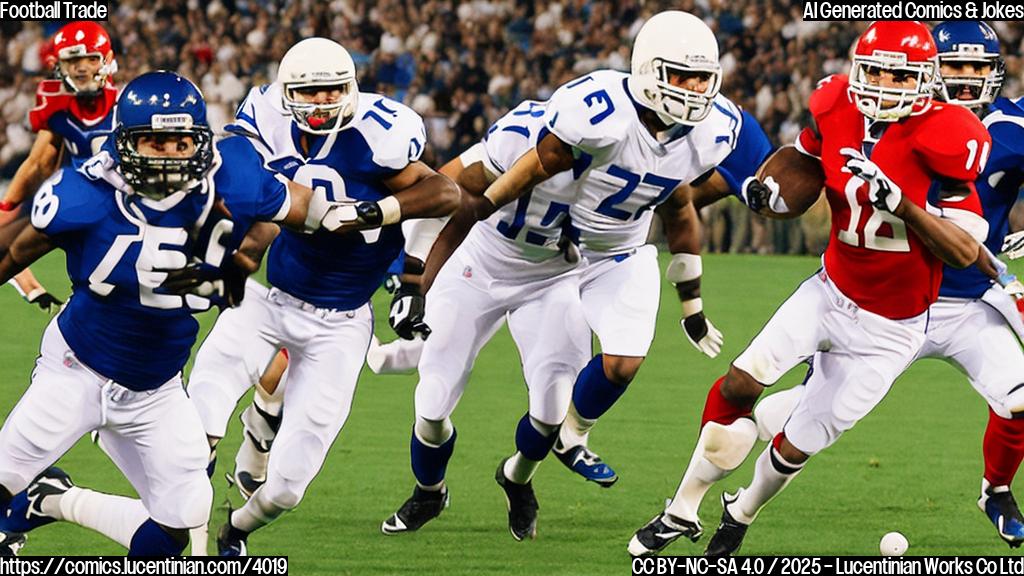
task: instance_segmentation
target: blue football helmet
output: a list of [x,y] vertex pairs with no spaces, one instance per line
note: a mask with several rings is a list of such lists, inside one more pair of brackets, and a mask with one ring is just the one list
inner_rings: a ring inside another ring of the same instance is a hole
[[[119,169],[126,182],[138,193],[149,198],[160,199],[176,192],[192,188],[208,173],[213,164],[213,137],[207,121],[205,101],[200,91],[191,81],[173,72],[157,71],[144,74],[131,81],[124,89],[117,102],[114,136],[116,148],[120,163]],[[186,135],[192,138],[195,152],[189,157],[158,157],[141,154],[137,149],[138,137],[148,135]]]
[[[937,85],[938,98],[943,101],[972,108],[990,105],[996,98],[1002,86],[1005,75],[1005,66],[1001,56],[999,40],[994,30],[983,21],[947,21],[936,26],[933,31],[940,65],[945,64],[969,62],[990,65],[988,76],[980,77],[940,75]],[[969,94],[970,98],[961,98],[965,91]]]

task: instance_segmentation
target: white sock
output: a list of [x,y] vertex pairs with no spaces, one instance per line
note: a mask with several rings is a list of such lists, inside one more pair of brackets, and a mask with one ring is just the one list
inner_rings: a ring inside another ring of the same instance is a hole
[[[762,508],[773,498],[784,489],[803,467],[803,464],[793,464],[783,459],[784,458],[769,444],[756,461],[754,477],[749,487],[742,490],[737,499],[730,507],[730,512],[737,521],[746,524],[752,523]],[[780,470],[773,461],[773,457],[783,467],[789,469],[785,471]]]
[[191,556],[207,556],[208,554],[207,548],[208,538],[208,524],[205,524],[197,528],[194,528],[189,531],[191,546]]
[[264,490],[261,486],[252,495],[241,508],[233,511],[230,517],[230,522],[233,527],[250,533],[272,522],[287,511],[278,507],[272,503],[264,495]]
[[400,338],[381,345],[378,340],[372,343],[366,358],[368,367],[376,374],[391,374],[407,372],[416,368],[423,350],[425,341],[421,339],[405,340]]
[[504,464],[504,474],[507,479],[518,484],[525,484],[531,481],[532,477],[542,461],[531,460],[525,457],[522,453],[517,451],[514,455],[506,460]]
[[72,487],[59,498],[59,513],[53,516],[65,521],[77,524],[96,531],[119,543],[126,548],[130,548],[132,538],[140,526],[150,517],[141,500],[97,492],[89,489]]
[[566,417],[559,431],[559,440],[563,448],[571,447],[580,445],[587,446],[589,432],[598,421],[585,418],[580,415],[575,408],[574,403],[570,403]]
[[701,503],[708,490],[716,483],[730,474],[732,470],[725,470],[708,461],[701,450],[696,449],[672,501],[666,508],[666,512],[673,516],[693,522],[699,522],[698,510]]

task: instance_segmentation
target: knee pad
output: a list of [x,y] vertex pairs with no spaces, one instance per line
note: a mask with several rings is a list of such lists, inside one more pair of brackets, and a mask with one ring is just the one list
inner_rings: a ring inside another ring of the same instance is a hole
[[447,417],[442,420],[430,420],[416,416],[414,430],[418,439],[425,444],[432,447],[437,447],[442,445],[450,439],[454,430],[451,420]]
[[298,482],[290,481],[278,475],[268,477],[267,482],[259,489],[262,493],[266,501],[281,512],[295,509],[301,501],[304,495],[305,486],[300,486]]
[[709,422],[702,428],[698,442],[698,449],[702,450],[705,458],[714,465],[726,471],[731,471],[739,467],[750,453],[758,437],[757,427],[753,421],[748,418],[740,418],[731,424],[723,425],[716,422]]

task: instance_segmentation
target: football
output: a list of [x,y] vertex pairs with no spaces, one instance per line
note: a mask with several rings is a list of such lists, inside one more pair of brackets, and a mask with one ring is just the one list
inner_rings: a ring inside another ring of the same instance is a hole
[[789,209],[783,213],[774,212],[767,208],[762,211],[763,215],[782,219],[795,218],[803,214],[818,200],[825,183],[825,176],[820,161],[800,152],[792,144],[781,148],[766,160],[759,170],[757,176],[764,183],[771,177],[779,187],[779,195]]

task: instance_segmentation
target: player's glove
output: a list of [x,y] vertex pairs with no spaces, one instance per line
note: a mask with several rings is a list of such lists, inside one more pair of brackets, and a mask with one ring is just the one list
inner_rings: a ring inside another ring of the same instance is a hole
[[389,324],[399,337],[406,340],[412,340],[417,337],[425,340],[430,334],[432,329],[424,322],[425,306],[425,297],[419,293],[418,287],[408,284],[404,284],[398,288],[392,300],[389,316]]
[[760,212],[765,209],[781,214],[788,212],[788,207],[780,194],[780,187],[773,177],[769,176],[763,182],[755,177],[751,176],[744,181],[741,187],[741,195],[746,205],[754,212]]
[[52,295],[42,288],[38,288],[27,294],[25,299],[28,303],[37,305],[43,311],[51,314],[59,310],[64,302]]
[[229,256],[225,260],[223,265],[219,267],[200,261],[196,261],[180,269],[170,270],[161,270],[168,274],[159,287],[166,293],[182,296],[194,295],[200,298],[200,302],[207,300],[209,305],[192,305],[196,302],[190,302],[190,306],[197,309],[208,309],[212,304],[222,308],[238,306],[244,297],[247,274],[233,263],[233,259]]
[[571,240],[568,236],[563,234],[559,239],[557,246],[565,261],[570,264],[575,264],[579,262],[581,258],[581,254],[579,248],[576,243]]
[[869,199],[874,207],[879,210],[895,213],[902,199],[902,192],[900,187],[883,173],[880,168],[860,151],[856,149],[847,147],[840,150],[841,154],[847,157],[847,161],[843,170],[851,173],[865,181],[869,186]]
[[701,310],[682,319],[680,323],[690,343],[701,352],[710,358],[714,358],[720,353],[724,338],[721,332],[707,319]]
[[1015,260],[1024,256],[1024,230],[1007,235],[1005,238],[1002,248],[1002,252],[1006,254],[1011,260]]

